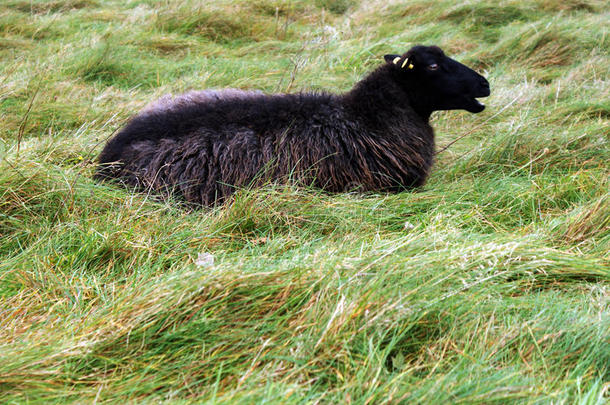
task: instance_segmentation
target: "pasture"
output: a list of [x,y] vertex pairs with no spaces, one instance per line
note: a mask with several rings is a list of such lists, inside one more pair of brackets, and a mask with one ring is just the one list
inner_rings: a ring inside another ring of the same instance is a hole
[[[437,0],[213,0],[3,0],[0,4],[0,403],[319,403],[383,404],[388,403],[562,403],[603,404],[610,396],[610,14],[603,0]],[[325,193],[313,188],[274,185],[238,191],[229,204],[196,210],[113,184],[94,182],[95,161],[106,140],[142,107],[165,94],[224,87],[269,92],[327,91],[344,92],[383,61],[383,54],[402,53],[415,44],[438,45],[451,57],[483,73],[492,85],[485,112],[475,115],[463,111],[435,112],[431,120],[439,153],[428,182],[417,191],[397,193]]]

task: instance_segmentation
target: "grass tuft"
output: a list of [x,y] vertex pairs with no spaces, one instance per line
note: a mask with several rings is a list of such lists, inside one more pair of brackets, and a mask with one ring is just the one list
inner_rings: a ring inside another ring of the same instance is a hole
[[4,5],[5,7],[17,10],[25,13],[36,14],[43,14],[63,12],[68,12],[72,10],[77,10],[87,8],[94,8],[100,6],[97,0],[65,0],[61,1],[37,0],[8,0]]

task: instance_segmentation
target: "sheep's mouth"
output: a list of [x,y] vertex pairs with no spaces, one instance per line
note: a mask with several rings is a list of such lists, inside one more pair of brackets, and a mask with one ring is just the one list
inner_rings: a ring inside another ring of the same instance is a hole
[[[474,97],[468,97],[466,110],[473,113],[478,113],[484,110],[485,109],[485,105]],[[486,92],[486,94],[484,93],[480,95],[475,96],[481,98],[488,97],[490,92]]]
[[484,110],[486,106],[475,98],[473,97],[467,99],[465,109],[469,112],[474,113],[478,113]]
[[479,100],[475,99],[473,100],[476,106],[482,110],[485,108],[485,104],[481,103]]
[[481,98],[488,97],[491,93],[491,92],[487,86],[486,88],[484,88],[472,97],[470,97],[470,104],[473,111],[469,110],[468,111],[475,113],[482,112],[485,108],[485,104],[481,103],[477,98]]

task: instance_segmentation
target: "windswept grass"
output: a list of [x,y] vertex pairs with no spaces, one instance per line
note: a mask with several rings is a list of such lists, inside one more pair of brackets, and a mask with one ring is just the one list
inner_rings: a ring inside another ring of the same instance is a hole
[[[610,394],[610,154],[608,13],[603,1],[510,0],[501,2],[313,0],[199,1],[8,0],[0,4],[0,354],[0,403],[136,402],[217,403],[606,403]],[[382,60],[382,54],[403,51],[415,43],[438,44],[454,57],[486,73],[493,87],[486,112],[476,116],[463,112],[435,112],[433,119],[440,151],[430,182],[419,191],[396,194],[326,194],[314,189],[268,184],[261,188],[240,190],[225,206],[197,210],[154,196],[91,180],[95,159],[106,139],[143,105],[164,94],[211,87],[229,87],[275,91],[319,90],[344,91]]]

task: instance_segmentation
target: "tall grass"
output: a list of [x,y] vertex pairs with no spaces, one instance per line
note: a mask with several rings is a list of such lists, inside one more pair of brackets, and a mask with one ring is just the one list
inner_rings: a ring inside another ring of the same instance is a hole
[[[197,1],[5,0],[0,8],[0,403],[124,402],[231,403],[606,403],[610,394],[610,309],[609,97],[608,13],[602,1],[511,0],[500,2],[315,0]],[[476,116],[463,112],[438,112],[433,117],[440,152],[429,183],[418,191],[395,194],[326,194],[314,189],[275,185],[241,190],[225,206],[196,210],[149,195],[91,180],[96,156],[105,141],[134,113],[159,95],[217,86],[276,91],[320,90],[344,91],[382,60],[383,53],[402,52],[415,43],[438,44],[451,55],[485,73],[493,88],[486,112]]]

